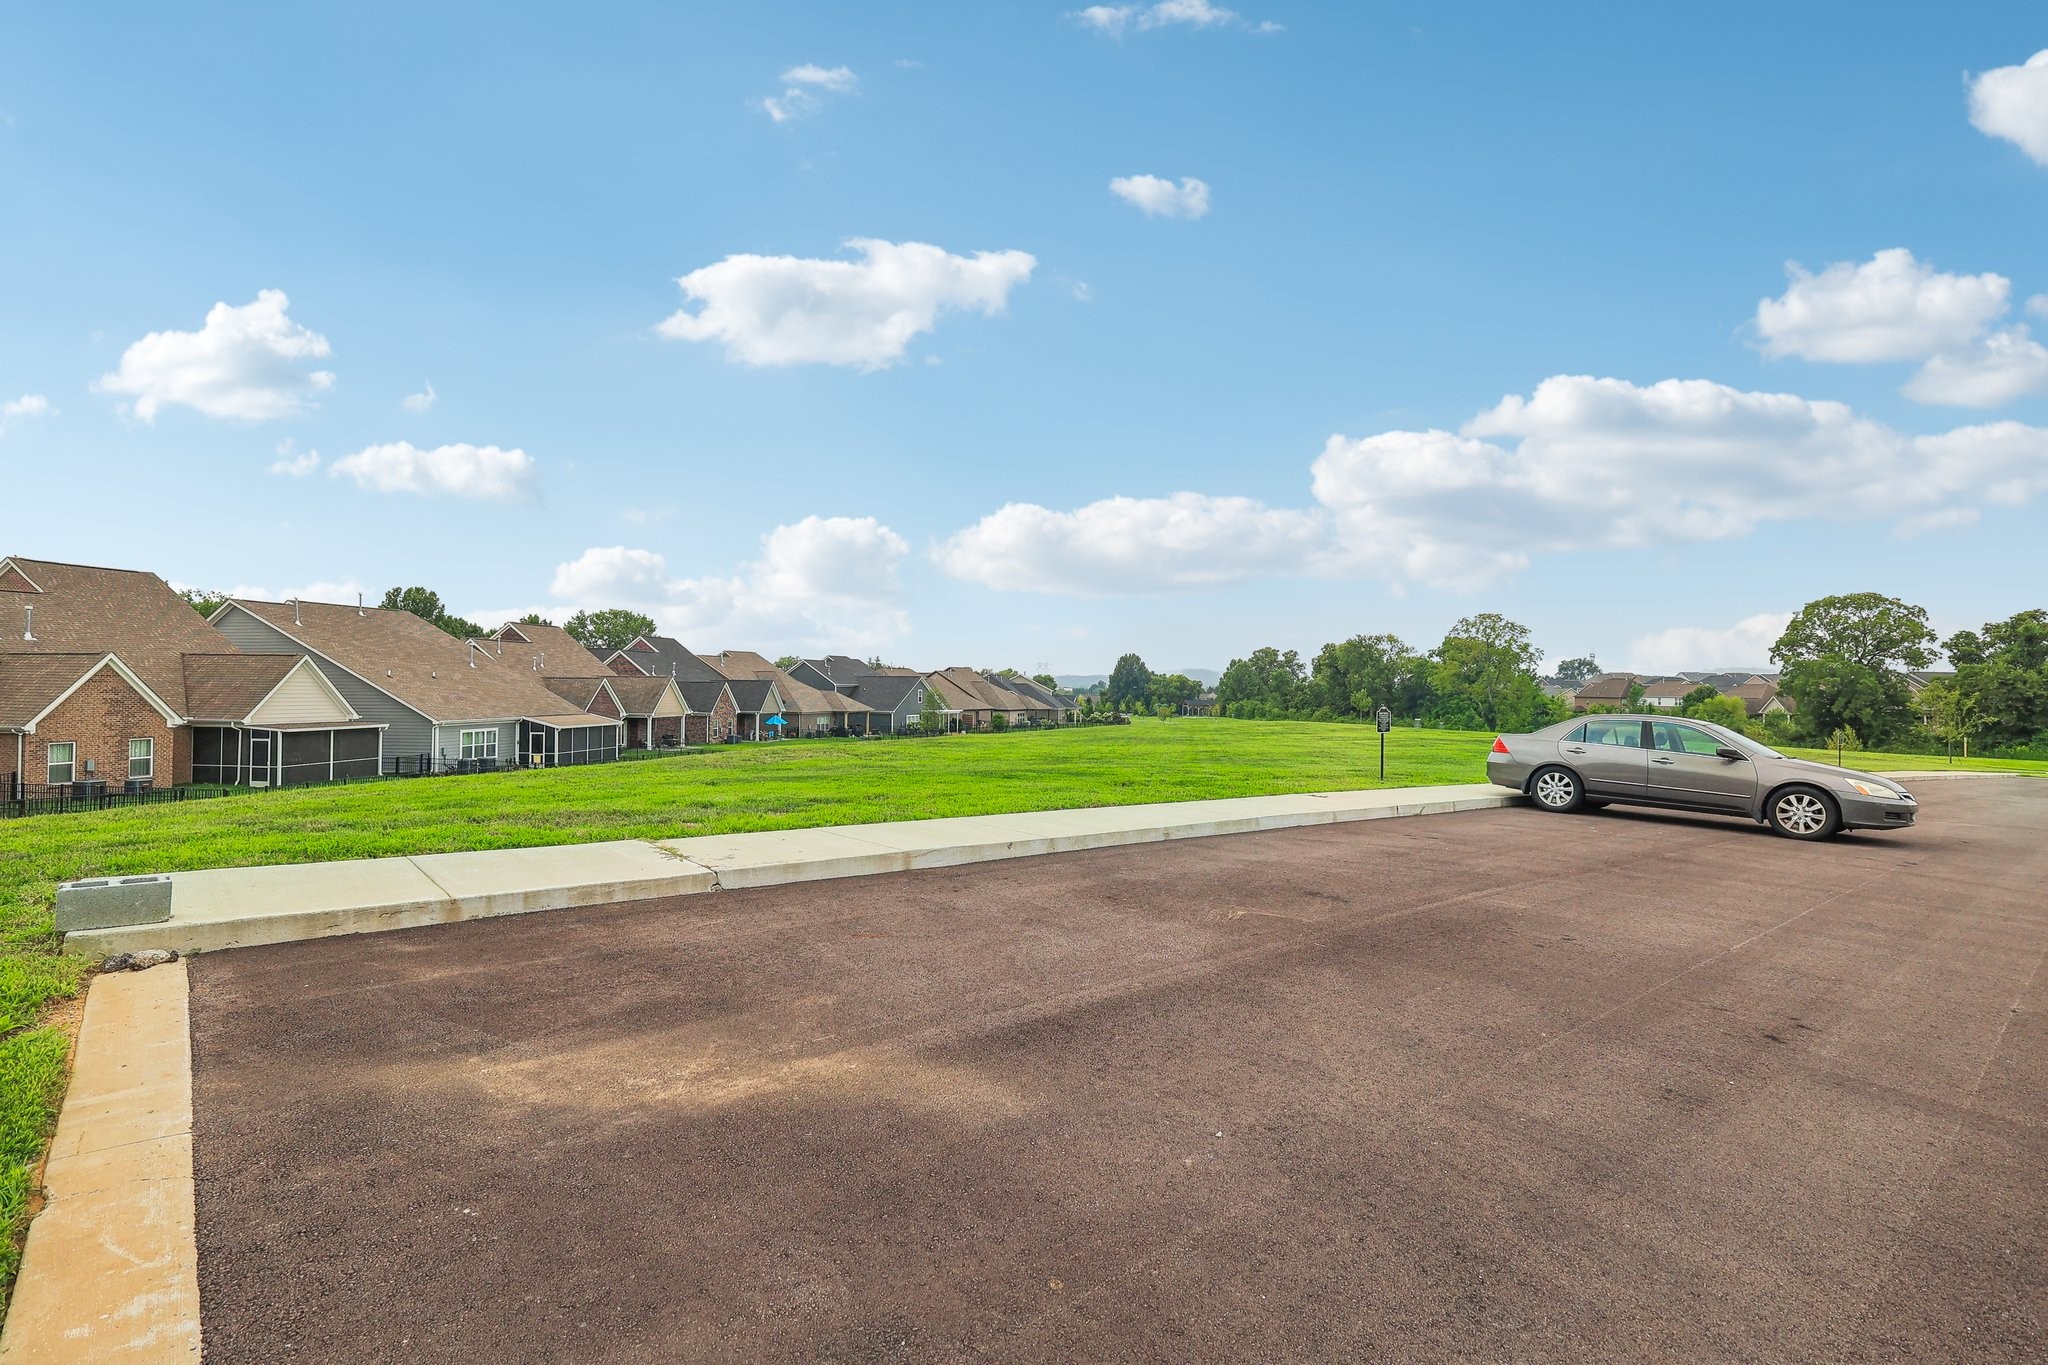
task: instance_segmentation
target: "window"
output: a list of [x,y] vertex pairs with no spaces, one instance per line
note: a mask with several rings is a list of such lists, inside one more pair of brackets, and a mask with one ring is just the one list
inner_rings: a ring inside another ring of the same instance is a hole
[[1562,743],[1582,743],[1586,741],[1587,735],[1587,726],[1583,724],[1564,737]]
[[54,786],[72,783],[75,776],[75,742],[51,742],[47,749],[47,784]]
[[1695,727],[1667,722],[1656,722],[1653,726],[1656,750],[1664,752],[1714,756],[1724,744],[1717,738]]
[[499,731],[495,728],[464,730],[460,732],[460,757],[465,760],[494,759],[498,756]]
[[1632,719],[1589,721],[1586,726],[1586,742],[1636,748],[1641,748],[1641,722]]
[[153,739],[139,738],[128,741],[128,767],[127,771],[129,779],[153,779]]

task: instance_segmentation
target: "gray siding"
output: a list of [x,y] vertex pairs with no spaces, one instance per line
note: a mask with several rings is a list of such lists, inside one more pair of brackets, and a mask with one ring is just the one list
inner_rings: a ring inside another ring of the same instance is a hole
[[[474,723],[448,723],[437,727],[434,747],[430,749],[424,746],[417,752],[433,752],[437,758],[453,761],[461,758],[461,737],[464,730],[495,728],[498,732],[498,757],[501,762],[521,753],[519,722],[514,721],[491,726]],[[393,752],[387,739],[386,752]]]
[[[368,721],[384,724],[383,754],[387,757],[433,752],[432,726],[426,719],[387,694],[314,654],[314,663],[357,712]],[[286,635],[246,611],[232,607],[214,624],[238,649],[251,653],[276,654],[310,654]],[[509,741],[516,744],[516,732]],[[501,735],[501,747],[508,743]]]

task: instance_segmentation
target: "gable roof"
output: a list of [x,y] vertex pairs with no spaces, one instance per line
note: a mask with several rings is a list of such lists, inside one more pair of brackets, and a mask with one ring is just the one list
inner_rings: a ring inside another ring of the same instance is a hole
[[609,690],[610,674],[596,676],[572,677],[545,675],[538,679],[550,692],[588,712],[599,696]]
[[735,678],[727,682],[737,710],[744,713],[757,713],[770,710],[773,705],[779,705],[781,701],[773,680],[768,678]]
[[567,712],[562,699],[529,674],[494,657],[487,648],[456,639],[408,611],[310,602],[274,603],[236,597],[225,604],[215,616],[240,609],[434,722],[529,719],[560,727],[586,724],[597,718]]
[[731,683],[721,678],[711,680],[687,680],[675,681],[675,685],[689,709],[690,713],[707,715],[713,712],[721,695],[730,696]]
[[560,626],[508,622],[491,637],[490,648],[494,655],[534,674],[585,677],[606,672],[606,664]]
[[990,709],[989,704],[978,696],[966,690],[943,671],[925,675],[924,681],[931,690],[938,692],[946,709],[954,711],[985,711]]
[[267,725],[263,728],[326,728],[343,721],[362,719],[307,655],[273,654],[185,654],[183,660],[189,718],[196,722],[240,723],[252,720],[274,693],[296,673],[302,672],[329,701],[335,714],[324,720],[295,724]]
[[[869,705],[851,695],[815,687],[796,678],[757,652],[726,650],[711,656],[720,671],[729,678],[766,679],[772,681],[784,709],[799,714],[850,714],[870,711]],[[749,709],[742,703],[739,709]]]
[[1576,699],[1581,702],[1611,700],[1621,701],[1626,699],[1630,686],[1638,682],[1647,683],[1648,679],[1633,673],[1615,672],[1600,674],[1581,683],[1576,691]]
[[716,668],[671,637],[653,635],[639,637],[623,649],[614,652],[602,661],[607,667],[615,660],[623,659],[647,676],[669,676],[680,682],[723,681],[723,676]]
[[666,696],[673,692],[676,708],[680,710],[688,707],[675,680],[667,677],[654,677],[641,674],[609,674],[605,680],[620,704],[622,716],[641,717],[657,714]]
[[171,726],[181,724],[181,717],[114,654],[68,653],[42,653],[38,654],[0,654],[0,730],[23,732],[31,730],[54,708],[103,670],[112,670]]
[[[8,615],[0,621],[0,653],[117,655],[153,695],[179,714],[187,714],[182,654],[234,653],[236,649],[158,576],[144,572],[11,557],[0,561],[0,575],[10,584],[26,582],[30,589],[10,588],[3,604]],[[28,639],[30,612],[32,607],[33,639]]]

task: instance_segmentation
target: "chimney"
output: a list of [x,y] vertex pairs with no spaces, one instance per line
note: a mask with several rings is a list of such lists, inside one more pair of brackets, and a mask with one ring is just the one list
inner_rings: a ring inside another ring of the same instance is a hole
[[27,642],[34,642],[36,638],[33,634],[32,626],[33,606],[29,604],[24,604],[25,622],[23,640]]

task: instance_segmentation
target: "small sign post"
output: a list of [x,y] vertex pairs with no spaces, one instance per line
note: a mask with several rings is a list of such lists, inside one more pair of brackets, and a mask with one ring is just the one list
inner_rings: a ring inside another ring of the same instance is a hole
[[1384,783],[1386,776],[1386,736],[1392,725],[1392,714],[1389,708],[1382,706],[1376,712],[1376,725],[1380,742],[1380,780]]

